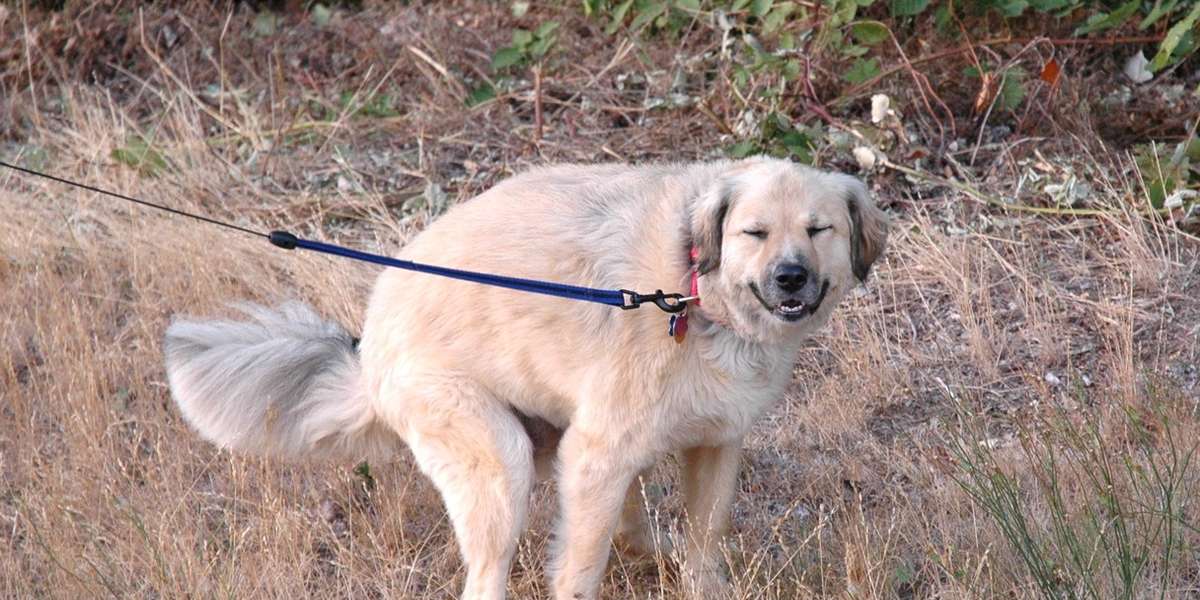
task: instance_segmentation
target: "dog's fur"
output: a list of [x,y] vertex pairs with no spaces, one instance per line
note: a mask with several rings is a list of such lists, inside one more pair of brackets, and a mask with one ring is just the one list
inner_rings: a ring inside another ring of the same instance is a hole
[[[455,207],[415,238],[401,253],[407,259],[484,272],[613,289],[687,291],[690,247],[697,248],[701,305],[689,308],[690,331],[681,345],[667,335],[667,316],[650,306],[632,312],[396,270],[384,271],[375,285],[358,351],[349,334],[300,305],[248,309],[253,322],[175,321],[168,330],[164,349],[171,388],[185,418],[206,438],[236,451],[291,457],[321,453],[358,457],[386,455],[403,439],[442,495],[468,569],[464,598],[501,598],[526,515],[538,455],[556,444],[561,513],[551,571],[557,599],[595,598],[614,534],[636,549],[650,549],[652,539],[634,480],[665,453],[680,453],[688,516],[686,571],[700,596],[721,585],[718,547],[734,492],[740,442],[756,418],[782,397],[802,341],[825,323],[842,297],[865,277],[884,246],[888,222],[856,179],[769,159],[662,166],[566,166],[538,169],[505,181],[477,198]],[[798,265],[808,272],[802,288],[780,288],[781,265]]]

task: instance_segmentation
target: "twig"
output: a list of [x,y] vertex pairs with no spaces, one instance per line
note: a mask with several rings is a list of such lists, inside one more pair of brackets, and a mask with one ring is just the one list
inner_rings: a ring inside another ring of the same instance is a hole
[[1097,39],[1020,38],[1009,37],[988,39],[937,52],[921,57],[910,59],[907,64],[899,64],[885,69],[875,76],[850,88],[847,92],[833,102],[837,104],[848,103],[855,97],[884,79],[908,68],[913,65],[934,61],[973,50],[973,48],[1001,45],[1012,43],[1027,43],[1036,39],[1044,39],[1054,45],[1111,45],[1160,42],[1165,35],[1153,35],[1151,36],[1134,36]]
[[544,123],[542,93],[542,85],[543,81],[542,72],[542,65],[539,63],[533,67],[534,79],[534,122],[535,126],[534,137],[535,144],[542,140]]
[[190,86],[180,79],[158,54],[152,50],[145,36],[143,13],[140,9],[138,14],[140,41],[142,48],[159,69],[203,112],[208,115],[228,130],[236,132],[254,143],[256,149],[261,147],[260,140],[250,135],[240,127],[226,119],[219,113],[200,100],[192,90]]
[[957,137],[954,112],[946,105],[944,101],[936,92],[926,76],[914,68],[912,63],[908,58],[894,32],[888,29],[888,33],[907,70],[914,82],[921,96],[922,101],[929,115],[938,126],[941,138],[945,140],[945,128],[930,103],[929,98],[931,95],[948,117],[952,137]]
[[415,46],[410,45],[406,48],[416,56],[437,71],[445,80],[449,88],[451,88],[451,93],[455,95],[457,100],[461,101],[465,100],[467,94],[465,89],[459,81],[449,73],[448,69],[440,63],[435,60],[428,54]]
[[707,100],[696,104],[696,110],[712,121],[715,125],[723,134],[730,135],[736,134],[726,121],[715,113],[707,104]]
[[1066,216],[1100,216],[1116,214],[1115,211],[1102,209],[1039,207],[1006,202],[1002,199],[985,193],[966,183],[938,176],[902,165],[883,159],[880,164],[886,167],[926,182],[941,185],[952,188],[963,193],[969,197],[984,204],[1017,212]]
[[[590,90],[595,86],[601,77],[624,61],[634,47],[634,43],[629,40],[622,40],[610,61],[599,72],[590,75],[588,82],[579,88],[582,90]],[[577,91],[561,104],[562,106],[552,117],[560,116],[569,106],[582,96],[583,91]],[[485,54],[484,60],[488,60]]]
[[38,94],[34,79],[32,63],[32,49],[30,41],[32,38],[29,31],[27,17],[27,6],[25,2],[22,2],[22,12],[21,16],[24,35],[23,38],[25,48],[26,68],[29,81],[30,96],[35,120],[39,129],[43,127],[43,122],[38,102]]
[[[1026,52],[1035,47],[1044,39],[1036,38],[1022,47],[1016,54],[1002,64],[991,76],[995,78],[995,83],[991,92],[986,91],[988,74],[984,72],[982,65],[972,53],[975,64],[985,88],[984,93],[990,93],[992,97],[979,125],[976,142],[968,164],[974,166],[979,148],[982,144],[983,137],[985,133],[987,121],[1001,98],[1003,89],[1004,78],[1008,76],[1008,72],[1021,58]],[[964,26],[963,33],[967,34]]]

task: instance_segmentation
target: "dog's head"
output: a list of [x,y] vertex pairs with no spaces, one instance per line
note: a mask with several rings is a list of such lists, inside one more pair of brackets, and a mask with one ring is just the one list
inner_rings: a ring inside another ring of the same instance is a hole
[[707,311],[710,305],[741,334],[764,340],[808,332],[823,324],[846,292],[865,279],[884,247],[888,228],[887,216],[873,204],[863,183],[848,175],[818,171],[782,160],[756,159],[734,163],[693,205],[691,224],[701,285],[700,294]]

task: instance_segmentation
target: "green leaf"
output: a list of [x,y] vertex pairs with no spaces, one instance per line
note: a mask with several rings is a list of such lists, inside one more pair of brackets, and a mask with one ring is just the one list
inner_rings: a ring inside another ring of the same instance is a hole
[[1163,207],[1166,197],[1182,186],[1186,184],[1187,178],[1188,161],[1185,153],[1182,160],[1176,162],[1172,160],[1171,151],[1165,146],[1141,145],[1134,148],[1135,162],[1145,183],[1149,201],[1154,208],[1159,209]]
[[697,13],[702,9],[700,0],[675,0],[675,8],[691,13]]
[[790,59],[785,62],[781,71],[781,75],[785,81],[793,81],[798,79],[801,74],[801,65],[799,61],[795,59]]
[[1185,156],[1194,161],[1200,161],[1200,137],[1198,137],[1190,140],[1184,151]]
[[775,8],[771,10],[763,20],[763,32],[767,34],[771,34],[784,24],[796,7],[795,3],[790,1],[778,4]]
[[1074,31],[1074,35],[1078,36],[1109,29],[1120,25],[1136,12],[1142,0],[1130,0],[1110,13],[1099,13],[1091,17],[1081,26]]
[[1171,27],[1160,44],[1158,52],[1151,61],[1149,67],[1151,71],[1159,71],[1169,63],[1172,55],[1184,37],[1195,25],[1200,16],[1200,3],[1197,3],[1187,15]]
[[1007,0],[997,6],[997,7],[1004,16],[1010,18],[1020,16],[1029,6],[1029,2],[1026,0]]
[[1162,0],[1156,0],[1154,6],[1144,19],[1138,24],[1138,31],[1144,30],[1152,26],[1156,23],[1164,16],[1173,11],[1179,0],[1169,0],[1164,4]]
[[949,4],[940,4],[935,10],[934,18],[935,22],[935,26],[940,33],[947,34],[951,31],[951,26],[953,22],[951,8]]
[[485,82],[472,90],[465,100],[466,107],[474,107],[496,98],[496,91],[493,86]]
[[803,162],[812,163],[812,146],[810,138],[805,134],[801,132],[792,130],[782,134],[778,139],[780,143],[786,151],[788,155],[792,156]]
[[353,116],[360,116],[380,118],[394,117],[400,114],[395,107],[394,98],[389,94],[380,94],[364,99],[360,99],[356,107],[351,106],[355,99],[353,92],[347,91],[341,95],[341,104],[344,109],[352,109]]
[[376,486],[376,481],[372,474],[371,469],[367,461],[363,461],[353,469],[353,473],[361,478],[363,487],[368,491],[374,490]]
[[735,144],[727,149],[727,154],[733,158],[744,158],[753,154],[759,153],[760,149],[756,143],[747,140]]
[[311,9],[310,16],[315,25],[322,28],[328,25],[332,17],[332,11],[324,4],[319,3],[313,5]]
[[651,4],[640,11],[633,20],[630,26],[631,31],[637,31],[661,15],[667,8],[666,1]]
[[761,18],[765,16],[770,10],[773,4],[773,0],[752,0],[750,11],[754,17]]
[[852,25],[850,31],[855,40],[864,45],[868,46],[872,46],[887,40],[889,35],[887,27],[882,23],[878,21],[860,21]]
[[548,37],[540,37],[528,47],[528,51],[531,56],[538,59],[543,58],[556,41],[556,37],[552,35]]
[[893,17],[913,16],[918,15],[928,8],[931,0],[891,0],[891,13]]
[[1030,5],[1036,10],[1040,12],[1050,12],[1064,8],[1070,5],[1075,0],[1029,0]]
[[854,58],[860,57],[868,53],[871,50],[865,46],[853,45],[853,44],[845,47],[842,51],[843,56]]
[[860,59],[856,60],[849,70],[842,76],[845,80],[854,85],[860,84],[878,75],[880,71],[878,58],[871,58],[869,59]]
[[625,0],[622,4],[618,5],[612,12],[612,18],[609,25],[606,27],[605,32],[607,35],[611,35],[617,31],[620,27],[633,4],[634,0]]
[[854,0],[835,0],[832,2],[831,13],[827,22],[829,28],[839,28],[854,20],[858,10],[858,3]]
[[111,157],[116,161],[137,169],[142,175],[154,176],[167,168],[168,164],[164,156],[152,147],[146,139],[140,136],[134,136],[126,141],[125,146],[111,150]]
[[[527,14],[530,7],[530,2],[527,0],[518,0],[511,3],[511,14],[516,18],[520,18]],[[589,6],[587,1],[585,1],[584,6],[585,16],[590,15]]]
[[[733,78],[735,86],[740,90],[745,89],[749,81],[750,75],[746,68],[740,65],[735,65],[733,68],[734,77]],[[1200,88],[1198,88],[1198,95],[1200,95]]]
[[1000,91],[1000,107],[1005,110],[1012,111],[1019,107],[1026,95],[1026,91],[1024,83],[1026,76],[1025,72],[1021,69],[1017,68],[1012,68],[1004,73]]
[[256,15],[252,26],[254,34],[261,37],[270,36],[276,32],[278,21],[278,17],[274,13],[268,12],[261,12]]
[[540,25],[535,32],[535,37],[540,38],[544,38],[548,36],[558,29],[560,23],[556,21],[546,21]]
[[512,47],[519,48],[523,48],[529,45],[534,40],[534,34],[527,30],[521,29],[517,29],[512,32]]
[[730,7],[730,12],[737,12],[743,10],[750,2],[750,0],[734,0]]
[[498,71],[521,63],[525,59],[525,54],[521,49],[509,46],[499,49],[493,57],[491,66],[494,71]]

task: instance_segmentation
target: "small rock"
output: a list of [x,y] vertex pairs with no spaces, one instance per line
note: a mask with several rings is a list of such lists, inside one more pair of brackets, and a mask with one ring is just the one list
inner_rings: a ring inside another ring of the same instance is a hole
[[1132,55],[1127,61],[1123,71],[1126,77],[1135,83],[1144,83],[1153,79],[1153,73],[1146,68],[1150,61],[1146,58],[1140,49],[1136,54]]
[[890,97],[885,94],[876,94],[871,97],[871,121],[875,124],[881,124],[890,112]]
[[870,170],[875,166],[877,159],[873,150],[864,146],[859,146],[854,148],[852,152],[860,167],[864,170]]
[[1061,379],[1052,372],[1046,372],[1044,376],[1045,382],[1052,386],[1057,387],[1062,385]]

